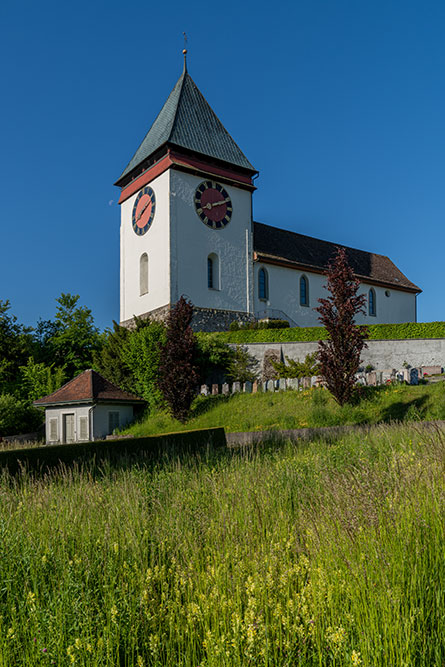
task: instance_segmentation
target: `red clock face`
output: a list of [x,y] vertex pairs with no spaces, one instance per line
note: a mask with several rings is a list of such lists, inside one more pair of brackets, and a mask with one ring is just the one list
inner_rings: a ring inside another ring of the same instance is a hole
[[226,190],[218,183],[211,181],[205,181],[198,186],[195,195],[195,205],[196,211],[201,220],[208,226],[214,229],[220,229],[225,227],[230,221],[232,213],[232,205],[231,200]]
[[140,191],[136,199],[133,207],[132,220],[133,229],[137,235],[142,235],[147,232],[152,223],[155,211],[155,195],[153,190],[148,186]]

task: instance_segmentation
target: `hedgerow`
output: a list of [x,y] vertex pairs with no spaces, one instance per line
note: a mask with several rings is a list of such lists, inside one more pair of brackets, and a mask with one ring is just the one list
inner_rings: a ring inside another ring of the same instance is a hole
[[[327,331],[322,327],[297,327],[293,328],[252,330],[244,330],[225,332],[203,333],[198,334],[199,337],[209,336],[226,343],[237,343],[244,344],[258,342],[314,342],[327,339]],[[368,325],[369,339],[377,340],[404,339],[420,339],[445,338],[445,322],[384,324]]]

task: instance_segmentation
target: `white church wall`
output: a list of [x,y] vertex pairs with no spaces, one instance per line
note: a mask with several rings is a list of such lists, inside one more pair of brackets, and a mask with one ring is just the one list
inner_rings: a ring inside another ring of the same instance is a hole
[[[254,262],[254,306],[255,314],[261,314],[265,311],[280,311],[295,322],[299,326],[319,326],[318,313],[314,310],[318,305],[318,299],[326,297],[328,293],[323,287],[326,283],[326,276],[318,274],[307,272],[260,262]],[[357,316],[357,324],[392,323],[416,321],[416,298],[415,294],[404,291],[379,287],[362,283],[358,292],[367,296],[370,288],[374,289],[376,300],[376,316],[362,315]],[[268,282],[268,297],[266,301],[259,298],[259,272],[261,268],[267,270]],[[301,306],[300,301],[300,279],[303,275],[307,277],[309,306]],[[271,316],[278,317],[279,313],[274,312]],[[385,296],[388,291],[390,296]]]
[[[155,214],[151,226],[144,235],[138,236],[134,231],[132,225],[132,216],[133,208],[138,192],[121,204],[121,302],[120,320],[124,321],[168,304],[170,300],[170,283],[169,279],[170,259],[169,239],[170,233],[170,199],[169,195],[170,183],[170,171],[168,170],[149,183],[155,194],[156,200]],[[140,259],[143,253],[147,253],[148,259],[148,292],[140,296]]]
[[[171,303],[176,302],[182,294],[189,298],[197,307],[245,312],[252,309],[251,297],[248,296],[252,289],[251,281],[251,195],[249,191],[222,183],[231,198],[233,209],[231,220],[224,229],[214,230],[206,226],[197,215],[194,202],[196,188],[203,181],[211,178],[172,170],[171,179]],[[207,281],[207,257],[212,254],[218,255],[219,264],[219,289],[209,289]]]

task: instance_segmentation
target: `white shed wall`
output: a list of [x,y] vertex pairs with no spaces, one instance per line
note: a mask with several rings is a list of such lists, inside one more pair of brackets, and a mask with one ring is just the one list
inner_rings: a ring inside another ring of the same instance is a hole
[[119,412],[119,428],[123,427],[133,420],[133,405],[127,405],[99,404],[94,407],[92,415],[93,427],[93,440],[101,439],[111,434],[108,429],[109,423],[108,419],[109,412]]
[[[74,414],[74,442],[82,442],[104,438],[105,436],[110,434],[108,430],[108,414],[110,411],[119,412],[119,422],[120,428],[133,420],[133,405],[99,404],[94,406],[82,404],[83,405],[72,405],[60,407],[47,407],[45,413],[45,424],[46,440],[47,444],[52,444],[63,443],[63,415]],[[80,417],[88,417],[88,436],[85,440],[80,440]],[[50,440],[50,419],[57,419],[58,432],[58,436],[56,440]]]

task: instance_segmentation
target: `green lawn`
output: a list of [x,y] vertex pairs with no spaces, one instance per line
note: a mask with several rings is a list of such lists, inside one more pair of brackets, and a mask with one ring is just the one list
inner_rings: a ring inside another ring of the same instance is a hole
[[[380,426],[366,434],[349,434],[330,444],[323,442],[260,446],[253,449],[210,452],[205,456],[159,461],[157,465],[67,469],[40,477],[0,477],[0,625],[0,667],[38,666],[127,667],[347,667],[442,667],[445,662],[444,460],[445,436],[438,430],[423,433],[412,426]],[[267,397],[240,397],[233,400],[234,405],[247,405],[247,399],[261,408]],[[411,399],[425,395],[418,388]]]
[[191,417],[185,425],[173,419],[164,411],[159,411],[134,424],[125,431],[136,436],[190,429],[223,426],[229,432],[274,429],[285,429],[350,424],[372,424],[380,422],[445,419],[445,382],[434,385],[425,385],[413,386],[401,385],[373,388],[365,388],[364,398],[355,405],[338,406],[327,391],[322,389],[314,389],[301,392],[290,391],[286,392],[248,394],[237,394],[230,397],[219,396],[199,397],[194,402]]

